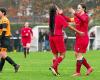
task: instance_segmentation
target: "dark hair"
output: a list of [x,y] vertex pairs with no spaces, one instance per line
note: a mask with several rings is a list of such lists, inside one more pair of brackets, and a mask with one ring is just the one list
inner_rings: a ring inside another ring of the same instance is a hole
[[6,9],[7,8],[0,8],[0,10],[3,14],[4,13],[5,16],[7,11]]
[[86,5],[84,3],[80,3],[80,4],[84,10],[85,13],[87,13],[86,9]]
[[49,25],[49,29],[52,34],[54,33],[55,22],[55,18],[56,12],[57,9],[55,5],[53,5],[50,7],[49,14],[50,21]]

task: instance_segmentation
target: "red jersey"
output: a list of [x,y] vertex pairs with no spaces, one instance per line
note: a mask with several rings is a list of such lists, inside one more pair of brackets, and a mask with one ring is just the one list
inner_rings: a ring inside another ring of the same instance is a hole
[[68,25],[68,23],[67,23],[62,15],[56,15],[55,18],[55,24],[54,31],[54,35],[63,35],[63,29],[67,27]]
[[26,37],[31,38],[31,37],[33,34],[32,29],[28,27],[26,29],[25,27],[21,29],[21,35],[22,37]]
[[61,54],[65,53],[66,51],[66,50],[64,42],[64,38],[63,34],[64,36],[63,29],[65,28],[69,25],[68,24],[67,22],[62,15],[56,15],[55,18],[55,22],[54,31],[54,35],[53,36],[49,36],[50,46],[53,53],[56,54],[59,52]]
[[31,43],[31,36],[33,36],[33,33],[31,28],[27,27],[28,28],[23,27],[21,30],[21,37],[22,35],[21,41],[23,46],[26,47],[28,43]]
[[81,36],[77,33],[76,32],[76,36],[75,47],[74,48],[76,52],[81,53],[86,53],[87,48],[89,40],[88,33],[88,15],[85,13],[81,15],[80,15],[76,13],[75,16],[74,20],[76,24],[76,30],[77,28],[80,32],[81,31],[85,33],[85,36]]
[[[83,32],[84,32],[87,37],[88,34],[88,25],[89,19],[87,14],[85,13],[81,15],[80,15],[76,13],[75,16],[74,21],[75,19],[76,29]],[[81,36],[77,33],[76,32],[76,37],[77,37]]]

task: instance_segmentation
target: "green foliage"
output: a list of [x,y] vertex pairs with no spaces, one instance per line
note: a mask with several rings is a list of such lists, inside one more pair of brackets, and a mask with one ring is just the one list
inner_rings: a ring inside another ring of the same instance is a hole
[[11,31],[17,30],[21,28],[22,27],[24,26],[21,24],[11,24]]

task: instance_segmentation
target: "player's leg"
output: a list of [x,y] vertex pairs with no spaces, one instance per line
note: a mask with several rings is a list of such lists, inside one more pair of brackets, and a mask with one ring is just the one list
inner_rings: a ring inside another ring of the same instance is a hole
[[77,62],[76,63],[76,73],[72,75],[75,76],[80,76],[80,71],[82,64],[87,68],[86,76],[87,75],[89,75],[93,70],[93,68],[89,65],[87,61],[82,55],[82,53],[78,53],[74,54],[76,55]]
[[60,54],[60,56],[56,58],[55,63],[54,61],[53,68],[57,71],[55,72],[60,73],[58,71],[58,67],[61,62],[62,62],[65,57],[65,53],[61,53],[63,54]]
[[90,65],[85,58],[83,58],[83,62],[82,63],[87,69],[86,75],[89,75],[93,70],[93,69]]
[[[12,58],[11,58],[8,56],[7,55],[6,48],[3,48],[2,53],[3,62],[5,60],[13,66],[14,66],[15,72],[17,72],[20,66],[13,61]],[[4,65],[4,64],[3,63],[3,65]]]
[[7,57],[7,47],[9,46],[8,39],[10,39],[5,37],[4,42],[2,46],[4,48],[1,49],[2,53],[0,54],[2,54],[2,58],[3,58],[9,63],[14,66],[15,72],[17,72],[20,66],[13,61],[12,58],[11,59],[8,55]]
[[[80,76],[82,74],[80,72],[83,60],[83,55],[82,54],[86,52],[82,50],[84,50],[84,47],[85,43],[83,43],[83,39],[81,40],[80,38],[76,38],[75,47],[74,46],[75,51],[76,63],[76,70],[74,74],[72,75],[75,76]],[[85,42],[85,41],[84,40],[84,42]]]
[[7,51],[6,53],[7,49],[8,48],[2,48],[1,51],[1,55],[0,53],[1,59],[1,66],[0,64],[1,71],[2,71],[5,61],[5,60],[10,63],[10,64],[14,66],[15,70],[15,72],[17,72],[19,68],[19,64],[18,66],[8,55],[7,57]]
[[23,45],[24,57],[26,58],[27,51],[26,44],[28,43],[24,42],[22,43]]
[[[93,69],[87,61],[86,58],[83,57],[83,62],[82,63],[87,69],[86,75],[89,75],[93,70]],[[83,50],[81,51],[85,52],[86,52],[86,51],[88,44],[83,46]]]
[[80,76],[82,74],[80,72],[83,60],[83,57],[81,53],[79,53],[75,52],[76,60],[76,70],[74,74],[72,75],[75,76]]
[[[54,64],[53,65],[54,68],[57,69],[58,69],[59,64],[62,62],[65,57],[66,50],[64,42],[62,35],[61,37],[56,37],[56,38],[58,41],[55,41],[57,51],[61,54],[60,55],[59,58],[58,56]],[[59,38],[59,40],[57,39]],[[57,71],[58,73],[58,70]]]
[[5,62],[5,59],[1,58],[0,65],[0,71],[1,73]]
[[26,45],[27,43],[26,38],[22,38],[22,41],[21,39],[23,48],[24,56],[26,59],[27,50],[26,49]]
[[0,72],[1,72],[5,63],[5,59],[3,58],[1,58],[0,65]]
[[23,48],[24,52],[24,56],[26,59],[27,50],[26,49],[28,48],[25,47]]
[[27,54],[29,54],[29,49],[31,48],[27,48]]
[[13,66],[14,66],[15,72],[18,72],[18,70],[20,66],[21,65],[16,64],[12,58],[8,56],[4,58],[6,59],[5,60]]
[[2,59],[3,47],[2,49],[4,42],[4,38],[1,37],[0,40],[0,59],[1,57],[0,66],[0,72],[1,72],[5,63],[5,59],[3,57]]
[[54,37],[50,37],[50,46],[53,56],[54,56],[52,60],[52,66],[49,68],[56,77],[58,71],[56,67],[55,69],[53,66],[55,64],[56,60],[58,57],[58,51],[57,51],[53,38],[54,40]]
[[56,77],[58,74],[58,68],[56,67],[54,67],[54,65],[56,61],[56,60],[58,57],[58,53],[52,55],[54,55],[54,56],[52,60],[52,66],[49,68]]
[[26,46],[26,53],[29,54],[30,44],[31,43],[27,43]]

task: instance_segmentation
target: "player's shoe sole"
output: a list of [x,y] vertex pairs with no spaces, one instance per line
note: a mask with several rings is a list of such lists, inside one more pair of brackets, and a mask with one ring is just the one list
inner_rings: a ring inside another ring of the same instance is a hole
[[75,73],[71,76],[81,76],[81,74],[79,73]]

